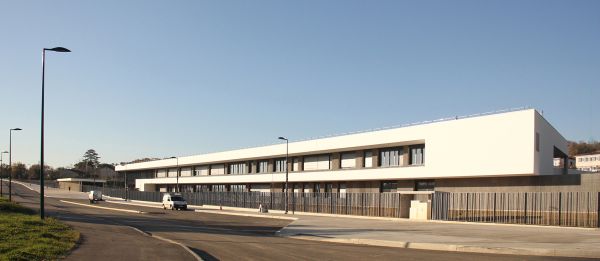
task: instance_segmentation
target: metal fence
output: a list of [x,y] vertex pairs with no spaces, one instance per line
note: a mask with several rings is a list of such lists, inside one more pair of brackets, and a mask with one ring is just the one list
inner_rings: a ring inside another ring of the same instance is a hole
[[[519,224],[581,227],[600,227],[600,192],[518,192],[496,193],[464,193],[436,192],[429,197],[431,200],[431,219],[438,220]],[[349,215],[403,218],[407,218],[410,207],[410,201],[415,196],[396,193],[289,193],[288,204],[288,211]],[[187,200],[189,205],[208,205],[258,209],[259,205],[275,210],[285,210],[285,193],[279,192],[181,192],[182,196]],[[127,191],[123,188],[83,186],[83,191],[98,190],[102,191],[104,195],[142,201],[161,202],[164,192]]]
[[[401,210],[409,208],[409,201],[401,199],[406,196],[396,193],[290,193],[288,200],[288,211],[293,212],[297,211],[304,212],[349,215],[391,217],[407,217],[402,215],[409,212]],[[259,205],[274,210],[285,210],[285,193],[279,192],[180,192],[190,205],[208,205],[258,209]],[[127,191],[123,188],[111,188],[105,187],[83,186],[83,191],[100,190],[104,195],[135,200],[161,202],[164,192],[153,192]]]
[[520,192],[498,193],[461,193],[435,192],[432,202],[432,219],[441,220],[521,224],[580,227],[600,227],[600,192]]

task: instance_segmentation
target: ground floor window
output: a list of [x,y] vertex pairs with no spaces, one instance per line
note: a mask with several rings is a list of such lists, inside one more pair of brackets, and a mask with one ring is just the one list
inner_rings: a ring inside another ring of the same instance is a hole
[[397,192],[398,184],[396,181],[384,181],[386,182],[382,182],[381,185],[380,192]]
[[245,192],[246,190],[246,185],[230,185],[230,191],[233,192]]
[[415,191],[433,191],[435,188],[435,181],[433,180],[417,180],[415,183]]

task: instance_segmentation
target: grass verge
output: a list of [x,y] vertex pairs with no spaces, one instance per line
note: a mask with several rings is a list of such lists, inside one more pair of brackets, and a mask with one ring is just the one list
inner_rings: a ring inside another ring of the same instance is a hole
[[0,260],[55,260],[67,254],[70,249],[74,247],[79,238],[79,232],[53,218],[47,218],[42,221],[36,211],[24,207],[15,203],[8,202],[5,198],[0,198]]

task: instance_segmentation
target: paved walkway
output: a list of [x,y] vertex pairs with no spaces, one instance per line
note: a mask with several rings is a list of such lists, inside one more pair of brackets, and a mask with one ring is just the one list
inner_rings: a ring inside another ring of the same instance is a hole
[[600,229],[588,229],[510,225],[442,222],[418,222],[401,220],[395,221],[375,220],[352,218],[342,218],[303,216],[279,232],[280,235],[313,240],[326,241],[422,249],[488,253],[531,255],[585,257],[600,258]]
[[[552,256],[600,258],[600,229],[573,228],[517,225],[473,223],[443,222],[428,221],[428,222],[411,221],[404,219],[392,219],[339,216],[319,216],[308,213],[284,214],[279,211],[273,211],[267,214],[260,214],[257,210],[239,209],[225,207],[221,210],[213,206],[189,206],[197,211],[225,214],[269,217],[273,218],[292,217],[298,219],[277,233],[281,236],[307,240],[373,245],[392,247],[436,250],[487,253]],[[107,201],[124,204],[135,204],[156,207],[161,207],[160,203],[146,202],[127,202],[117,199]],[[49,193],[65,193],[59,191]]]

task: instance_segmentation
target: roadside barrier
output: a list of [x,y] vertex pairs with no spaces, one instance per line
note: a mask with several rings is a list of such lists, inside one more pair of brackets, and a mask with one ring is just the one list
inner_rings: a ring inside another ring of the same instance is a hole
[[432,219],[437,220],[517,224],[583,227],[600,227],[600,192],[521,192],[499,193],[463,193],[435,192],[432,201]]

